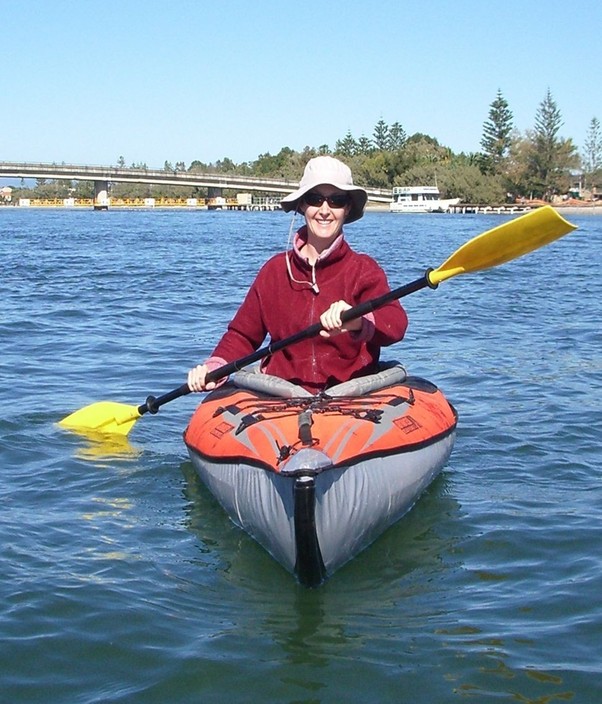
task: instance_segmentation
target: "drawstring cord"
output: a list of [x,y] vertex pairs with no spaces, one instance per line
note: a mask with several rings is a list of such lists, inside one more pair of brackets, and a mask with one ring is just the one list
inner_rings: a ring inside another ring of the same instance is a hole
[[306,285],[310,286],[312,290],[315,294],[319,294],[319,288],[316,280],[315,271],[315,265],[310,265],[312,274],[312,281],[303,281],[295,279],[293,275],[289,258],[289,252],[287,251],[285,256],[286,260],[287,270],[290,278],[292,282],[302,285]]
[[287,245],[287,250],[285,254],[286,265],[288,274],[292,282],[302,285],[308,285],[317,296],[320,292],[316,279],[315,264],[310,265],[312,274],[312,281],[302,280],[295,279],[293,275],[289,256],[292,256],[292,252],[290,251],[293,247],[293,233],[297,210],[295,210],[290,224]]

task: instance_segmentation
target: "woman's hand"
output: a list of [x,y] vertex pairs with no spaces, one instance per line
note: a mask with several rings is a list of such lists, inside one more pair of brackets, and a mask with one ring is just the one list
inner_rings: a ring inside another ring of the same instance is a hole
[[341,315],[344,311],[348,310],[352,307],[344,300],[340,300],[333,303],[320,317],[320,322],[323,328],[319,334],[324,337],[332,337],[344,332],[359,331],[362,327],[362,318],[357,318],[343,323],[341,319]]
[[213,390],[216,386],[216,382],[206,382],[206,377],[209,370],[204,363],[193,368],[188,372],[187,383],[191,391],[196,392],[200,392]]

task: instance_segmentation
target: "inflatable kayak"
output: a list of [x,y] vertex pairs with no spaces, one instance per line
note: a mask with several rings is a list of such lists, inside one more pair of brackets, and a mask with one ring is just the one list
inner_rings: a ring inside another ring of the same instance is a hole
[[243,371],[235,374],[229,382],[206,396],[193,415],[184,437],[195,470],[231,518],[306,586],[318,586],[407,512],[447,462],[454,443],[457,413],[435,385],[419,377],[408,377],[400,364],[389,364],[377,374],[340,384],[315,397],[292,383],[263,374]]

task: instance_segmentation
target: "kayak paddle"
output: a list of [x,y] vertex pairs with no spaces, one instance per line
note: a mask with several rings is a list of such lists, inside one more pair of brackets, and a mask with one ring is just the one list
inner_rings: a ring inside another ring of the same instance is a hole
[[[430,269],[420,278],[406,285],[396,288],[381,296],[364,302],[345,311],[341,317],[344,322],[357,318],[381,307],[387,303],[427,287],[436,288],[441,282],[458,275],[491,268],[520,257],[545,245],[567,234],[577,228],[559,215],[551,206],[544,206],[500,225],[472,239],[460,247],[438,269]],[[188,384],[183,385],[159,397],[149,396],[141,406],[134,406],[108,401],[94,403],[74,412],[59,422],[60,426],[74,430],[127,435],[137,420],[146,413],[156,414],[162,405],[190,393]],[[207,374],[207,381],[217,381],[296,342],[315,336],[321,331],[322,327],[319,322],[291,336],[269,344],[242,358],[227,364]]]

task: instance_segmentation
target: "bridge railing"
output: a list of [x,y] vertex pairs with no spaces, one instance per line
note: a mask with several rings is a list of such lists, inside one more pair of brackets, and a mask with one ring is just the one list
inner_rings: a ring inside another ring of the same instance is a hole
[[[81,180],[92,180],[114,182],[136,182],[168,184],[172,185],[214,187],[232,190],[241,188],[278,193],[286,193],[298,188],[298,182],[285,179],[269,178],[218,172],[204,172],[157,169],[133,167],[82,165],[67,164],[0,161],[0,176],[20,178],[47,178]],[[383,202],[391,199],[391,191],[382,189],[367,189],[370,199]]]

